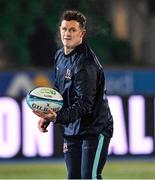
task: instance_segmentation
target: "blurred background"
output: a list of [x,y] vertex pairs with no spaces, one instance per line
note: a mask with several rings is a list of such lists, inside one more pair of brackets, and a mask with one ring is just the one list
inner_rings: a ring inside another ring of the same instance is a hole
[[[104,68],[106,79],[106,83],[109,102],[114,119],[114,136],[111,143],[109,151],[109,160],[105,169],[105,178],[155,178],[155,102],[154,98],[155,94],[155,0],[149,0],[61,0],[33,0],[29,1],[23,0],[0,0],[0,108],[0,178],[66,178],[65,166],[63,160],[61,127],[52,125],[49,128],[49,133],[45,135],[40,134],[37,129],[37,117],[35,117],[25,103],[25,96],[31,89],[37,86],[48,86],[53,87],[54,77],[54,55],[57,49],[61,47],[59,36],[59,18],[62,12],[67,9],[73,9],[81,11],[86,15],[88,19],[86,40],[91,47],[96,53],[100,61]],[[28,169],[32,163],[35,169],[29,172]],[[44,167],[44,173],[40,172]]]
[[96,51],[101,60],[105,65],[110,65],[145,66],[151,66],[155,64],[155,57],[154,48],[155,39],[154,35],[155,25],[155,4],[154,0],[135,0],[131,1],[127,0],[118,0],[114,1],[110,0],[88,0],[84,1],[80,0],[67,0],[64,2],[61,0],[57,0],[57,2],[50,0],[41,1],[33,0],[29,2],[25,0],[16,0],[12,1],[4,0],[0,0],[0,7],[0,68],[3,69],[16,67],[16,65],[23,67],[30,67],[34,66],[47,67],[52,64],[52,58],[55,51],[60,45],[59,42],[58,37],[59,15],[66,9],[78,9],[88,16],[88,33],[87,38],[95,51]]

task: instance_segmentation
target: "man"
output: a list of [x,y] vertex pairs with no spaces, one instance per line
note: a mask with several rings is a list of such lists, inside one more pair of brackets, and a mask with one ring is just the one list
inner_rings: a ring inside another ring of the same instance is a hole
[[106,161],[110,139],[113,133],[113,119],[109,109],[108,102],[105,90],[105,82],[103,70],[96,56],[83,40],[86,32],[86,17],[81,13],[77,11],[69,11],[64,12],[61,18],[60,32],[63,48],[56,53],[55,60],[55,64],[56,68],[55,73],[55,85],[64,98],[64,106],[57,114],[51,110],[46,114],[35,111],[34,113],[41,117],[38,123],[38,126],[41,132],[47,132],[47,127],[50,122],[59,123],[64,127],[64,156],[68,172],[68,179],[101,179],[101,173]]

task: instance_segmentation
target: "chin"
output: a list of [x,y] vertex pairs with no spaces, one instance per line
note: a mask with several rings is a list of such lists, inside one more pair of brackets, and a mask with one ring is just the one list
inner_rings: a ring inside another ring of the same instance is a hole
[[67,44],[63,45],[68,49],[73,49],[75,46]]

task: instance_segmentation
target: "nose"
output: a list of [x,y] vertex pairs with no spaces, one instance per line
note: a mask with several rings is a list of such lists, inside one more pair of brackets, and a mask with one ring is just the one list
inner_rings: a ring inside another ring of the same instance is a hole
[[65,35],[68,35],[66,36],[70,35],[70,31],[68,30],[66,30]]

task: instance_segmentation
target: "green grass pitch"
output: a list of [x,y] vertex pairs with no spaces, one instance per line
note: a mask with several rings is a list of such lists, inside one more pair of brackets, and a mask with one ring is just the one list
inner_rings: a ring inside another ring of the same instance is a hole
[[[22,162],[16,163],[0,163],[0,179],[66,179],[66,170],[64,162],[42,162],[44,163],[34,161],[30,163],[26,162],[26,163]],[[121,161],[115,160],[108,160],[104,169],[104,178],[107,179],[155,179],[155,161],[143,161],[141,160],[137,161],[131,160],[129,161],[125,160]]]

